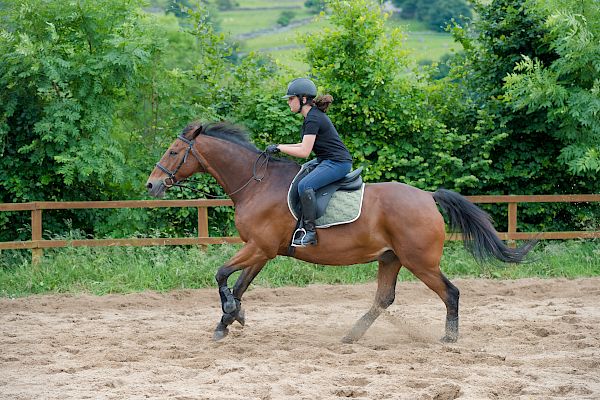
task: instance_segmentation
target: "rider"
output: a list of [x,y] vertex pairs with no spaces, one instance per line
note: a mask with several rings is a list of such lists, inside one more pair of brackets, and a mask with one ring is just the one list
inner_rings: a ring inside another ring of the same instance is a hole
[[325,113],[333,100],[332,96],[326,95],[317,97],[317,89],[314,83],[308,78],[297,78],[290,82],[285,97],[292,112],[302,114],[304,118],[302,129],[302,139],[301,143],[271,145],[267,147],[267,152],[274,153],[280,151],[292,156],[306,158],[313,150],[317,158],[318,165],[298,183],[298,187],[302,208],[304,227],[307,233],[302,237],[294,238],[293,245],[298,246],[313,245],[317,244],[317,240],[315,228],[316,210],[316,190],[342,178],[352,169],[352,158],[330,119]]

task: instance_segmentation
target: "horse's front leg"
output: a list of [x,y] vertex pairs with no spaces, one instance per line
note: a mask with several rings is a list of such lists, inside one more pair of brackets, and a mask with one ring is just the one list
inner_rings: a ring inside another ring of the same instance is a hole
[[[260,250],[245,245],[226,265],[220,267],[216,275],[216,279],[218,284],[223,314],[215,330],[213,337],[214,340],[219,340],[228,335],[228,326],[237,320],[241,325],[245,325],[245,319],[244,312],[241,306],[241,299],[243,294],[253,280],[260,271],[268,259]],[[229,276],[241,268],[242,272],[235,285],[232,293],[227,284]]]

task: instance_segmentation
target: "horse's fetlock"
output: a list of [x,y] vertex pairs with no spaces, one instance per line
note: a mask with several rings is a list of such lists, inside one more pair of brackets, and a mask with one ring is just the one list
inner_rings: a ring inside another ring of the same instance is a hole
[[395,300],[395,296],[393,295],[392,295],[388,297],[384,303],[384,307],[386,308],[392,305],[393,304]]
[[391,294],[386,296],[382,298],[378,301],[378,306],[383,309],[387,309],[388,307],[392,305],[395,300],[395,294],[393,293]]
[[225,313],[224,313],[221,319],[221,323],[227,326],[231,325],[235,320],[235,316],[233,314]]

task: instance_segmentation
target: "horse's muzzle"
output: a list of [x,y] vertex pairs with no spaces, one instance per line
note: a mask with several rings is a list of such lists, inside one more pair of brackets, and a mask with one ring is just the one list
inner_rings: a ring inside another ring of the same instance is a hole
[[154,197],[161,198],[164,196],[166,188],[167,188],[162,181],[156,181],[154,182],[148,181],[146,185],[146,189],[147,188],[150,195]]

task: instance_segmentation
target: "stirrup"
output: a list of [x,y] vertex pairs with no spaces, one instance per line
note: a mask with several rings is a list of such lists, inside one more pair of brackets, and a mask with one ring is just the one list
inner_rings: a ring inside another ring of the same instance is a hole
[[[291,246],[296,247],[305,247],[309,245],[317,245],[317,243],[316,232],[310,231],[305,230],[307,229],[301,228],[297,229],[294,233],[294,235]],[[309,240],[305,241],[306,237],[309,236],[309,233],[312,234],[313,240]],[[297,238],[296,237],[296,233],[300,232],[303,235]]]
[[[291,246],[296,247],[306,247],[306,244],[303,243],[304,237],[305,237],[307,233],[306,229],[302,228],[297,228],[299,229],[296,229],[293,235]],[[299,239],[297,239],[297,234],[299,233],[303,234],[302,235]],[[298,241],[302,244],[298,244],[294,242]]]

